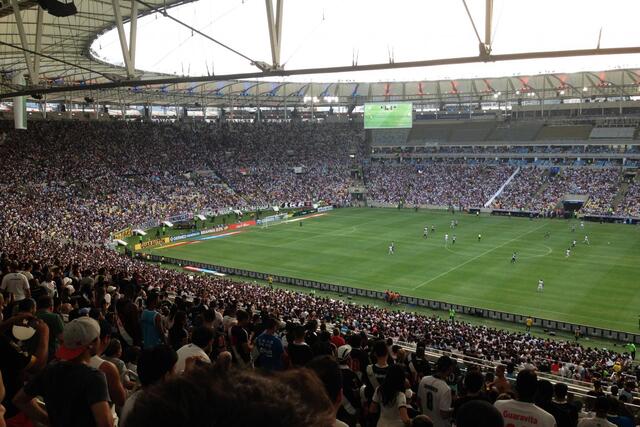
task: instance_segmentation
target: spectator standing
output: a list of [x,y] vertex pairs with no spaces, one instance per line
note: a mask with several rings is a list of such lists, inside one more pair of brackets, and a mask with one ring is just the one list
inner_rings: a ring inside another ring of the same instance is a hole
[[147,349],[142,351],[138,360],[138,375],[142,388],[130,395],[122,409],[119,427],[126,427],[128,417],[133,409],[135,403],[141,396],[145,394],[150,386],[154,385],[167,380],[175,373],[178,357],[175,351],[167,345],[161,344],[151,349]]
[[[88,317],[79,317],[65,326],[63,334],[63,342],[57,355],[61,362],[50,364],[21,390],[14,400],[17,406],[35,422],[54,427],[112,427],[114,423],[109,407],[109,395],[105,376],[99,371],[88,366],[92,355],[99,347],[100,327],[97,321]],[[46,405],[46,410],[36,402],[35,396],[42,396]]]
[[35,316],[47,324],[49,331],[48,356],[50,360],[54,358],[58,347],[58,342],[62,339],[62,335],[64,328],[62,317],[58,314],[53,312],[53,299],[49,296],[41,296],[37,302],[37,310]]
[[496,401],[494,405],[500,412],[506,425],[516,423],[522,427],[556,427],[556,422],[554,418],[551,414],[535,405],[534,401],[537,389],[537,377],[534,371],[525,369],[518,373],[516,381],[516,390],[518,394],[518,400],[513,399]]
[[283,361],[284,349],[281,339],[276,335],[276,331],[278,324],[277,320],[271,317],[270,317],[265,320],[264,325],[265,330],[257,337],[255,345],[257,353],[256,366],[266,371],[281,371],[284,367]]
[[610,406],[607,398],[603,396],[596,397],[596,400],[594,406],[594,410],[595,414],[593,416],[586,418],[582,418],[578,423],[578,427],[615,427],[617,425],[607,420],[607,413]]
[[440,356],[436,364],[436,370],[435,375],[424,377],[419,384],[418,395],[422,413],[428,415],[431,419],[435,427],[448,427],[450,424],[450,420],[452,412],[452,392],[446,380],[455,368],[456,362],[448,356]]
[[287,353],[290,362],[293,367],[303,367],[314,357],[313,351],[309,345],[305,342],[305,329],[300,325],[296,325],[294,328],[293,335],[294,339],[293,342],[288,344],[287,349]]
[[403,427],[408,426],[411,421],[407,409],[407,402],[405,394],[405,387],[406,379],[404,371],[399,365],[394,365],[389,368],[384,381],[375,391],[370,408],[371,413],[381,413],[377,423],[377,427]]
[[351,357],[352,347],[347,344],[338,348],[337,357],[342,378],[342,402],[337,414],[338,419],[346,423],[351,427],[355,427],[358,418],[359,410],[361,406],[360,391],[362,384],[356,373],[350,367],[352,361]]
[[192,334],[192,341],[190,344],[186,344],[177,351],[177,356],[178,358],[175,369],[177,374],[183,374],[185,370],[187,359],[195,357],[199,360],[200,363],[210,364],[211,362],[209,355],[211,351],[213,343],[214,335],[213,330],[204,326],[202,326],[195,329]]
[[[14,404],[13,399],[24,384],[24,376],[28,373],[36,373],[45,367],[47,362],[48,336],[48,328],[44,322],[38,320],[33,323],[37,340],[36,348],[33,354],[29,354],[22,351],[8,338],[2,333],[0,333],[0,372],[4,379],[5,393],[1,402],[6,411],[4,415],[7,421],[11,420],[17,423],[24,422],[24,414],[20,413],[19,408]],[[10,318],[1,324],[0,332],[6,329],[12,329],[15,325],[22,326],[23,322],[33,318],[30,316],[22,314]]]
[[142,312],[140,319],[142,332],[143,348],[151,348],[163,342],[164,342],[164,328],[161,315],[155,310],[158,308],[159,298],[158,294],[152,291],[149,294],[146,301],[146,307]]
[[484,384],[484,377],[480,371],[469,368],[464,378],[464,388],[465,392],[463,396],[456,399],[453,403],[453,411],[452,416],[455,420],[459,409],[459,408],[466,403],[471,401],[478,400],[487,401],[487,397],[481,392]]
[[327,395],[332,403],[335,411],[334,417],[335,419],[334,427],[348,427],[348,425],[337,417],[337,413],[342,406],[343,396],[343,380],[339,366],[335,359],[330,356],[325,355],[314,358],[307,366],[310,370],[314,371],[323,384]]
[[28,280],[26,276],[18,271],[20,265],[16,262],[12,262],[9,267],[10,272],[4,276],[0,285],[0,289],[9,296],[9,302],[18,302],[26,298],[30,298],[31,294]]
[[251,345],[249,341],[249,334],[248,329],[249,323],[249,313],[243,310],[239,310],[236,315],[237,320],[237,324],[231,327],[230,334],[231,347],[234,363],[241,368],[247,368],[251,367]]
[[554,393],[553,404],[557,409],[557,411],[565,412],[566,416],[562,418],[568,421],[563,425],[558,421],[558,427],[574,427],[577,425],[579,414],[578,408],[573,404],[567,401],[568,388],[566,384],[558,382],[554,386]]

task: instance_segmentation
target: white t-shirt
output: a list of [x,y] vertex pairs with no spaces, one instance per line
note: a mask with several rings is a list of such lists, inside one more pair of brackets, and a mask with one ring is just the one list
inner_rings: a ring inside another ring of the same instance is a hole
[[556,427],[556,423],[554,418],[551,414],[536,406],[535,404],[513,400],[500,400],[495,402],[494,406],[498,409],[501,414],[506,425],[512,425],[516,427]]
[[375,392],[372,400],[380,406],[380,416],[376,427],[405,427],[404,423],[400,417],[399,408],[407,406],[405,393],[398,392],[395,401],[387,406],[383,405],[379,387]]
[[29,288],[29,284],[26,276],[20,273],[9,273],[5,275],[0,286],[0,290],[1,289],[10,293],[14,295],[14,301],[20,301],[26,298],[26,293]]
[[578,427],[616,427],[616,424],[612,423],[607,420],[602,418],[591,417],[589,418],[585,418],[581,419],[578,423]]
[[201,348],[194,344],[187,344],[180,348],[177,352],[178,358],[175,369],[176,373],[181,374],[184,372],[186,359],[190,357],[197,356],[201,357],[206,363],[211,363],[208,356]]
[[451,390],[445,381],[433,376],[423,377],[419,384],[418,395],[420,401],[422,413],[430,417],[435,427],[446,427],[450,426],[450,421],[442,417],[440,411],[450,411],[452,399]]
[[121,410],[120,417],[120,422],[119,427],[125,427],[127,419],[133,409],[134,405],[137,400],[143,393],[143,389],[139,389],[136,391],[127,398]]

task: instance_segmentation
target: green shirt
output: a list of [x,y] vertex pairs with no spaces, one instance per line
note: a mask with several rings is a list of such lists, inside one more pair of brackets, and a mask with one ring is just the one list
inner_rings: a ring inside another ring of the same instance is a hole
[[46,311],[40,310],[36,312],[36,317],[46,323],[49,329],[49,345],[48,343],[49,359],[54,357],[57,350],[58,342],[58,337],[63,331],[64,325],[61,317],[59,314]]

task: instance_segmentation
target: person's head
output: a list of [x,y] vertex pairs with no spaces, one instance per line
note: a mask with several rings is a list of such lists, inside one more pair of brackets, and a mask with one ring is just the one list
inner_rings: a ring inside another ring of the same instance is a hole
[[406,378],[405,373],[402,367],[396,364],[397,365],[391,365],[388,370],[384,381],[380,387],[380,392],[382,396],[382,404],[386,406],[394,402],[399,392],[404,392]]
[[450,375],[453,371],[455,369],[456,363],[450,356],[444,355],[439,358],[436,363],[436,372],[442,377],[446,377]]
[[348,365],[349,362],[351,358],[351,354],[352,348],[349,344],[341,346],[337,349],[337,356],[338,362],[342,365]]
[[245,370],[233,370],[221,372],[215,369],[200,369],[197,373],[175,377],[148,388],[138,399],[128,419],[128,424],[140,427],[155,427],[159,425],[253,426],[272,427],[280,426],[297,427],[320,427],[331,426],[335,421],[335,412],[333,406],[325,393],[312,393],[308,391],[322,389],[323,385],[314,373],[306,369],[294,370],[268,376]]
[[122,354],[122,345],[119,339],[115,338],[112,338],[109,342],[109,343],[105,348],[103,353],[105,357],[121,358]]
[[305,335],[305,329],[303,326],[299,325],[295,325],[293,329],[293,333],[294,341],[296,341],[300,342],[304,341]]
[[167,379],[173,374],[178,358],[176,353],[172,348],[165,344],[161,344],[149,349],[142,350],[137,361],[137,371],[140,382],[144,388]]
[[329,398],[333,403],[336,409],[339,409],[342,401],[342,375],[338,363],[330,356],[325,355],[314,358],[306,365],[307,368],[312,370],[318,377],[323,384]]
[[388,348],[385,342],[381,340],[377,341],[373,344],[373,352],[378,362],[386,362],[388,355]]
[[557,382],[553,387],[555,399],[559,401],[564,401],[567,397],[568,390],[568,386],[564,383]]
[[159,302],[159,297],[158,293],[154,291],[150,291],[147,296],[146,303],[147,308],[151,309],[155,309],[157,306]]
[[211,322],[212,324],[215,320],[215,311],[213,308],[209,308],[202,313],[203,321],[210,324]]
[[187,315],[185,311],[179,310],[175,313],[174,318],[174,327],[183,328],[185,328],[187,324]]
[[21,313],[35,314],[36,310],[36,302],[31,298],[26,298],[18,302],[18,311]]
[[505,376],[505,366],[501,364],[496,367],[495,374],[497,378],[504,378]]
[[238,310],[236,314],[236,318],[239,326],[244,326],[248,324],[249,322],[250,316],[249,318],[249,313],[243,310]]
[[610,394],[617,397],[619,392],[619,389],[617,385],[612,385],[610,388]]
[[277,320],[272,317],[268,317],[264,322],[264,327],[266,331],[271,334],[274,334],[278,326],[278,324]]
[[457,412],[456,419],[456,427],[504,427],[504,420],[498,409],[486,401],[478,400],[472,400],[461,405]]
[[340,336],[340,330],[338,328],[334,328],[332,332],[333,336]]
[[537,376],[535,372],[531,370],[525,369],[519,372],[517,376],[516,383],[516,390],[518,395],[518,399],[522,401],[533,403],[537,389]]
[[194,329],[192,333],[192,343],[197,346],[201,348],[206,352],[210,351],[211,346],[213,342],[214,334],[211,328],[205,326],[201,326]]
[[593,386],[595,391],[602,391],[602,382],[600,380],[596,380],[594,381],[593,382]]
[[37,310],[46,311],[52,311],[53,309],[53,300],[50,296],[46,295],[45,295],[38,298],[37,305]]
[[476,394],[480,392],[484,383],[484,378],[481,372],[474,370],[468,370],[464,378],[464,388],[468,394]]
[[425,351],[426,347],[424,343],[420,342],[416,345],[415,356],[419,358],[423,358],[425,354]]
[[84,316],[75,319],[71,321],[64,327],[63,332],[62,342],[56,354],[57,358],[64,361],[81,362],[89,359],[92,355],[96,353],[99,346],[100,330],[100,326],[97,321],[89,317]]
[[101,354],[108,345],[109,345],[112,333],[111,325],[108,321],[104,320],[97,320],[100,328],[99,346],[97,354]]
[[548,403],[552,401],[554,391],[553,386],[550,381],[542,379],[537,382],[537,389],[535,398],[536,402],[541,404]]

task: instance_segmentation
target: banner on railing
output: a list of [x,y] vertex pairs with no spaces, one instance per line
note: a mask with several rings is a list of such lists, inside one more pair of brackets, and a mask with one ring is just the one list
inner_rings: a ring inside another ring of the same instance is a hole
[[196,237],[202,234],[201,233],[200,231],[196,231],[194,232],[188,233],[170,237],[170,241],[173,242],[177,241],[182,240],[193,237]]
[[331,206],[323,206],[318,208],[317,211],[318,213],[329,211],[334,209],[334,207],[330,205]]
[[164,243],[169,243],[171,238],[165,237],[164,238],[156,239],[151,240],[140,243],[134,245],[134,249],[137,250],[143,249],[149,247],[158,245]]
[[242,228],[248,227],[256,225],[256,220],[248,220],[250,221],[245,221],[237,223],[231,224],[229,225],[228,229],[232,230]]
[[206,229],[201,231],[200,234],[203,235],[215,233],[224,231],[228,229],[228,226],[224,225],[218,225],[218,226],[211,228]]
[[112,233],[112,240],[123,240],[128,237],[132,236],[133,232],[131,227],[127,227],[127,228]]

